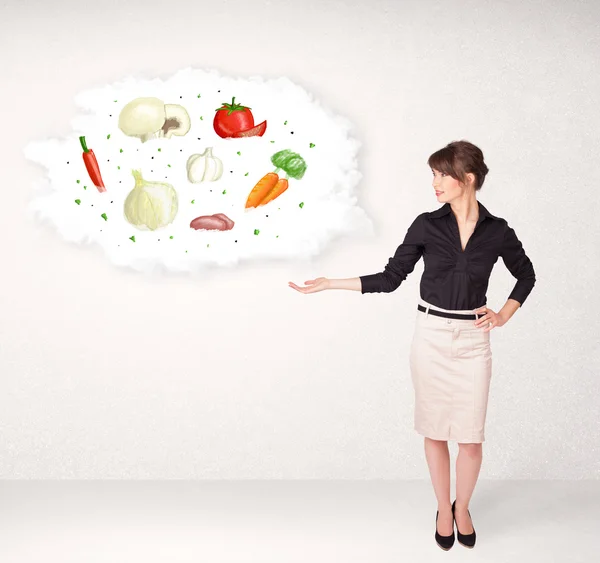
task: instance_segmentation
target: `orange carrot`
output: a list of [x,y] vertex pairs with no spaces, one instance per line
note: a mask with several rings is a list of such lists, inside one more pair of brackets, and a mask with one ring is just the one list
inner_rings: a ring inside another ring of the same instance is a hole
[[287,178],[281,178],[277,183],[260,202],[259,205],[263,205],[278,197],[280,195],[288,188],[289,183]]
[[245,208],[253,207],[257,207],[266,194],[270,192],[272,188],[276,185],[279,179],[279,175],[273,172],[269,172],[262,178],[259,181],[251,191],[246,201]]

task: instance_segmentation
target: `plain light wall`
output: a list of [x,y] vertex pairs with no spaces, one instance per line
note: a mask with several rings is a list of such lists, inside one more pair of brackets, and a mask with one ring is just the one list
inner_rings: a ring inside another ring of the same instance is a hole
[[[452,140],[466,139],[482,147],[490,172],[478,197],[492,213],[509,220],[534,265],[538,282],[525,303],[505,326],[492,331],[493,368],[481,478],[599,478],[600,353],[598,348],[599,210],[598,179],[599,4],[595,2],[391,1],[275,1],[113,2],[9,0],[0,7],[3,129],[0,140],[3,180],[0,240],[3,269],[0,297],[0,478],[314,479],[427,478],[422,439],[413,429],[413,397],[408,361],[423,261],[394,294],[363,294],[341,290],[303,296],[286,285],[315,277],[346,278],[382,271],[417,213],[438,208],[426,157]],[[65,243],[53,229],[32,221],[27,212],[33,184],[45,171],[24,159],[23,147],[31,140],[68,135],[77,92],[133,75],[166,77],[187,66],[216,69],[231,76],[287,77],[311,91],[321,103],[355,122],[355,136],[361,141],[359,201],[376,224],[376,236],[339,239],[314,261],[256,262],[199,276],[148,276],[113,267],[98,249]],[[503,306],[515,282],[500,258],[493,272],[487,298],[495,312]]]

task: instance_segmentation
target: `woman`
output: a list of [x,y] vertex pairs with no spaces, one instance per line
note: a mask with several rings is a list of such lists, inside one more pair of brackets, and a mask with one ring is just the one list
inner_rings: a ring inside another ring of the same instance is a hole
[[[488,172],[481,149],[466,141],[456,141],[429,156],[428,163],[433,173],[433,185],[438,201],[444,205],[433,212],[420,213],[409,227],[404,239],[382,272],[348,279],[330,279],[322,277],[306,281],[303,288],[289,281],[291,287],[303,293],[312,293],[328,289],[349,289],[364,293],[395,291],[423,255],[424,263],[415,328],[410,354],[410,367],[415,396],[414,428],[424,439],[425,454],[437,502],[435,540],[442,549],[450,549],[454,543],[454,523],[456,523],[458,541],[467,547],[474,547],[476,536],[468,507],[481,467],[484,431],[492,364],[490,330],[506,324],[530,293],[535,283],[535,271],[514,231],[504,219],[493,215],[475,198]],[[486,292],[491,271],[499,256],[517,281],[504,306],[497,313],[486,305]],[[450,505],[450,465],[448,440],[454,440],[460,445],[456,463],[456,500]]]

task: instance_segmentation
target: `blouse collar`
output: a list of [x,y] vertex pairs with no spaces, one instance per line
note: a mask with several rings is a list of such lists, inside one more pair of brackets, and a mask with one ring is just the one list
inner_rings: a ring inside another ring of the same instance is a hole
[[[499,220],[500,218],[493,215],[487,209],[482,203],[478,201],[479,211],[479,217],[477,223],[478,224],[488,217],[492,219]],[[429,213],[429,218],[438,218],[446,215],[451,212],[451,206],[449,203],[445,203],[442,207],[434,211]]]

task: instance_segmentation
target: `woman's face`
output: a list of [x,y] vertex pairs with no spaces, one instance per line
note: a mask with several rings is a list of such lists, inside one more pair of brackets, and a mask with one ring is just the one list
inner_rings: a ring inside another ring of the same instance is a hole
[[[435,169],[432,169],[433,176],[432,185],[436,193],[438,201],[448,202],[465,195],[466,186],[458,180],[447,174]],[[467,177],[467,181],[472,181],[473,175],[468,172]]]

